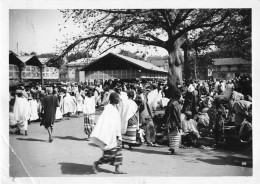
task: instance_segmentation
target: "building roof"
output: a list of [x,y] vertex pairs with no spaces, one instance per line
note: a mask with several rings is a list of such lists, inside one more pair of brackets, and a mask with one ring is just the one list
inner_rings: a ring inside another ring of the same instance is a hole
[[121,55],[112,53],[112,54],[121,58],[129,62],[134,64],[147,70],[149,70],[163,72],[167,73],[167,71],[162,68],[160,68],[150,63],[143,61],[139,60],[129,57],[128,57]]
[[[108,69],[118,69],[116,68],[123,69],[128,69],[132,67],[139,67],[137,68],[153,71],[157,71],[165,73],[167,73],[167,71],[162,68],[160,68],[150,63],[121,55],[112,53],[107,53],[109,54],[104,55],[97,59],[93,61],[81,69],[82,71],[85,70],[89,70]],[[106,62],[110,61],[109,62],[109,63]]]
[[34,56],[18,56],[18,57],[21,61],[27,65],[29,65],[41,67],[43,65],[42,63],[37,56],[33,55]]
[[10,51],[9,52],[9,64],[13,64],[18,66],[21,67],[25,66],[25,63],[18,58],[18,57],[14,52]]
[[251,61],[246,60],[241,58],[220,58],[216,59],[212,59],[215,66],[216,65],[232,65],[247,64],[251,64]]

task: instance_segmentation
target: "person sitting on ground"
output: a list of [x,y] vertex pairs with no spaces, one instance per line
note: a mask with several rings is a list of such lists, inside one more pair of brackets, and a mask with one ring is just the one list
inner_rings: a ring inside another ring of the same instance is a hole
[[190,134],[194,134],[198,139],[200,136],[199,132],[197,128],[197,123],[196,121],[192,119],[192,112],[190,111],[189,111],[185,112],[185,114],[186,118],[183,119],[181,123],[182,130],[185,135]]
[[202,134],[206,135],[207,134],[208,134],[210,130],[209,127],[209,123],[210,119],[208,114],[207,113],[207,108],[203,108],[205,109],[200,110],[198,114],[197,123],[198,121],[197,129],[198,127],[199,132],[203,132]]

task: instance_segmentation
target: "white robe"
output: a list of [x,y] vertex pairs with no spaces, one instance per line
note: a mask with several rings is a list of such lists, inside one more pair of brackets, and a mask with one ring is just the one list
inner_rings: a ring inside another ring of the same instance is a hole
[[149,92],[147,96],[148,100],[148,104],[151,108],[155,109],[157,107],[158,103],[158,101],[159,93],[157,89],[154,90],[150,91],[152,92]]
[[55,119],[57,120],[62,119],[63,116],[62,115],[60,107],[57,107],[56,110]]
[[17,97],[15,101],[14,106],[13,113],[14,111],[14,117],[16,121],[22,122],[21,125],[19,125],[20,130],[27,130],[28,128],[28,121],[30,117],[30,105],[27,99],[23,97]]
[[121,132],[121,120],[119,112],[117,108],[111,104],[110,103],[106,105],[104,110],[98,120],[97,123],[90,136],[93,142],[97,145],[102,149],[104,150],[108,150],[117,147],[117,141],[116,137],[118,136],[120,141],[121,139],[122,141]]
[[77,106],[77,111],[78,111],[82,112],[83,110],[83,98],[79,92],[76,92]]
[[33,99],[31,100],[29,100],[30,108],[30,121],[33,121],[38,119],[39,118],[38,113],[38,105],[37,100]]
[[76,104],[72,97],[69,93],[66,93],[66,96],[64,97],[62,103],[63,101],[62,106],[62,113],[65,114],[70,113],[68,112],[73,113],[76,111]]
[[90,98],[86,96],[84,101],[83,108],[83,113],[86,114],[94,114],[95,112],[95,96],[90,97]]
[[122,107],[120,112],[121,114],[122,133],[123,134],[125,134],[127,129],[128,120],[137,112],[138,108],[137,104],[132,100],[131,99],[127,99],[129,100],[122,101]]

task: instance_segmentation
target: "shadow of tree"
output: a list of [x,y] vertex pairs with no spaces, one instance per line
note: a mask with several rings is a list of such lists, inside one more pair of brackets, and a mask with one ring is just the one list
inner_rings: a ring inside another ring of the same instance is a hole
[[[91,165],[86,165],[82,164],[72,163],[71,163],[62,162],[58,164],[62,166],[61,167],[62,174],[79,175],[90,175],[95,174],[93,168],[93,166]],[[100,168],[99,171],[99,172],[112,173],[114,172],[104,169]]]
[[54,138],[62,139],[67,140],[71,140],[82,141],[86,141],[86,138],[79,138],[71,136],[54,136]]
[[206,159],[196,158],[196,160],[208,163],[208,164],[217,165],[225,165],[238,166],[251,168],[253,167],[253,163],[252,159],[248,158],[233,156],[213,156],[217,159]]
[[43,142],[47,142],[47,140],[36,139],[32,138],[17,138],[17,140],[28,141],[36,141]]

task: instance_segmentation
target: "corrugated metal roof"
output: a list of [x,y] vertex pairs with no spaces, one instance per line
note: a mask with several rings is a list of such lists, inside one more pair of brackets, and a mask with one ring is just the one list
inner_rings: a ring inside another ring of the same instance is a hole
[[114,55],[126,60],[127,61],[128,61],[135,64],[135,65],[143,67],[145,69],[156,71],[158,71],[167,73],[167,71],[152,64],[144,61],[139,60],[132,58],[117,54],[111,53]]
[[246,60],[241,58],[220,58],[216,59],[212,59],[214,63],[214,65],[232,65],[247,64],[251,64],[251,61]]
[[96,62],[109,55],[112,55],[124,60],[135,65],[145,69],[148,70],[157,71],[166,73],[169,71],[167,71],[162,68],[160,68],[150,63],[143,61],[139,60],[129,57],[128,57],[110,52],[110,53],[105,54],[101,56],[87,65],[82,68],[81,71],[86,69],[89,65],[91,65]]

